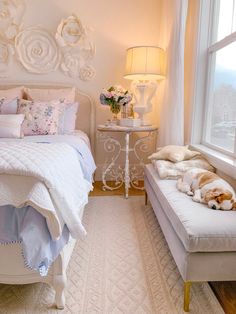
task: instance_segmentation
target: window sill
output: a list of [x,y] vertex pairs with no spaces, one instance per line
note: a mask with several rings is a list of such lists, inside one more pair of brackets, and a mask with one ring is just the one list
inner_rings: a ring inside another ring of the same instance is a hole
[[190,145],[191,148],[205,155],[209,162],[217,169],[223,172],[227,175],[234,179],[236,179],[236,159],[219,152],[200,144],[196,144],[194,145]]

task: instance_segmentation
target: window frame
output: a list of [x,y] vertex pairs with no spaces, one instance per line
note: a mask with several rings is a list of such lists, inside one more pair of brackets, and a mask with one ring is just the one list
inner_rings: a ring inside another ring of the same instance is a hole
[[207,47],[207,70],[205,91],[204,112],[203,130],[201,142],[204,145],[208,147],[232,157],[236,158],[236,129],[235,132],[234,147],[234,151],[232,152],[225,149],[212,143],[208,140],[210,132],[210,121],[212,114],[211,115],[213,104],[212,100],[213,94],[213,87],[215,64],[215,59],[214,54],[216,55],[217,51],[219,51],[234,42],[236,42],[236,31],[227,36],[220,40],[213,43],[213,38],[217,37],[216,36],[217,28],[217,11],[219,11],[219,1],[215,0],[216,1],[212,1],[211,8],[213,14],[210,14],[209,29],[209,33]]
[[[235,179],[236,179],[236,155],[225,150],[210,144],[205,141],[205,123],[208,110],[206,104],[206,102],[209,97],[209,93],[207,93],[210,76],[210,71],[208,54],[212,36],[212,28],[215,24],[214,17],[216,18],[216,13],[212,14],[212,10],[218,9],[216,2],[220,3],[215,0],[199,0],[198,5],[198,18],[196,28],[196,49],[194,55],[192,56],[193,70],[193,80],[190,86],[191,101],[190,105],[191,109],[191,120],[190,141],[189,143],[191,148],[199,151],[204,154],[214,167]],[[222,39],[224,41],[228,40],[227,36],[226,39]],[[236,149],[236,140],[235,142],[235,151]]]

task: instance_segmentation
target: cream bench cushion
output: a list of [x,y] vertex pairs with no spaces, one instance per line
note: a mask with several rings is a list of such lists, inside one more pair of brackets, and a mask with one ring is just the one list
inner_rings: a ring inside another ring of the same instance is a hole
[[151,164],[146,166],[145,173],[155,193],[175,231],[185,248],[189,252],[215,252],[236,251],[236,211],[215,211],[209,208],[205,205],[193,202],[191,198],[185,194],[178,191],[176,187],[176,180],[161,180]]

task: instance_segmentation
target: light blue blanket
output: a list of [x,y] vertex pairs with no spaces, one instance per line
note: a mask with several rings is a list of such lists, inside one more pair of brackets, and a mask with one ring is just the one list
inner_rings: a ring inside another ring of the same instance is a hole
[[22,247],[22,255],[23,255],[26,267],[39,272],[41,276],[46,276],[50,266],[57,257],[62,249],[68,242],[70,234],[67,226],[64,226],[63,232],[59,240],[53,241],[49,232],[45,218],[30,206],[19,208],[15,208],[9,204],[5,206],[0,206],[0,244],[21,243]]

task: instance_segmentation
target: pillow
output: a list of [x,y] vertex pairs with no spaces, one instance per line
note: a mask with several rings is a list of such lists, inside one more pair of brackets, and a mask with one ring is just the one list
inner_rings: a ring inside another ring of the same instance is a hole
[[215,171],[214,167],[209,164],[207,160],[200,156],[198,156],[191,160],[187,160],[175,163],[169,161],[163,160],[152,160],[153,165],[161,179],[177,179],[183,175],[186,171],[191,169],[194,168],[199,168],[207,170],[212,172],[216,172]]
[[15,98],[9,101],[5,100],[4,98],[0,98],[0,114],[16,114],[17,112],[18,102],[18,98]]
[[16,98],[20,98],[19,99],[23,98],[24,88],[23,86],[19,86],[21,87],[11,88],[13,89],[0,90],[0,99],[1,99],[5,98],[3,99],[8,102]]
[[61,134],[67,134],[72,133],[75,129],[76,118],[79,104],[77,102],[75,103],[63,103],[64,105],[64,113],[62,113],[60,118],[59,123],[58,133]]
[[10,89],[4,90],[0,90],[0,114],[16,114],[17,112],[17,100],[23,97],[23,91],[24,87],[22,86],[20,87],[18,87]]
[[61,107],[59,102],[37,102],[25,100],[20,100],[18,108],[18,113],[21,113],[25,115],[25,119],[22,125],[22,128],[24,135],[53,135],[58,133],[58,128],[60,115],[63,111],[62,105]]
[[28,100],[41,101],[45,102],[46,101],[58,100],[67,102],[72,103],[75,101],[75,87],[71,88],[57,89],[43,89],[25,88],[26,97]]
[[152,160],[168,160],[174,162],[179,162],[181,161],[190,159],[201,154],[198,152],[189,150],[187,146],[179,146],[173,145],[169,145],[162,148],[158,148],[160,149],[155,153],[154,152],[151,156],[147,157]]
[[18,138],[22,137],[21,127],[24,120],[24,114],[13,114],[9,115],[0,115],[0,138]]

